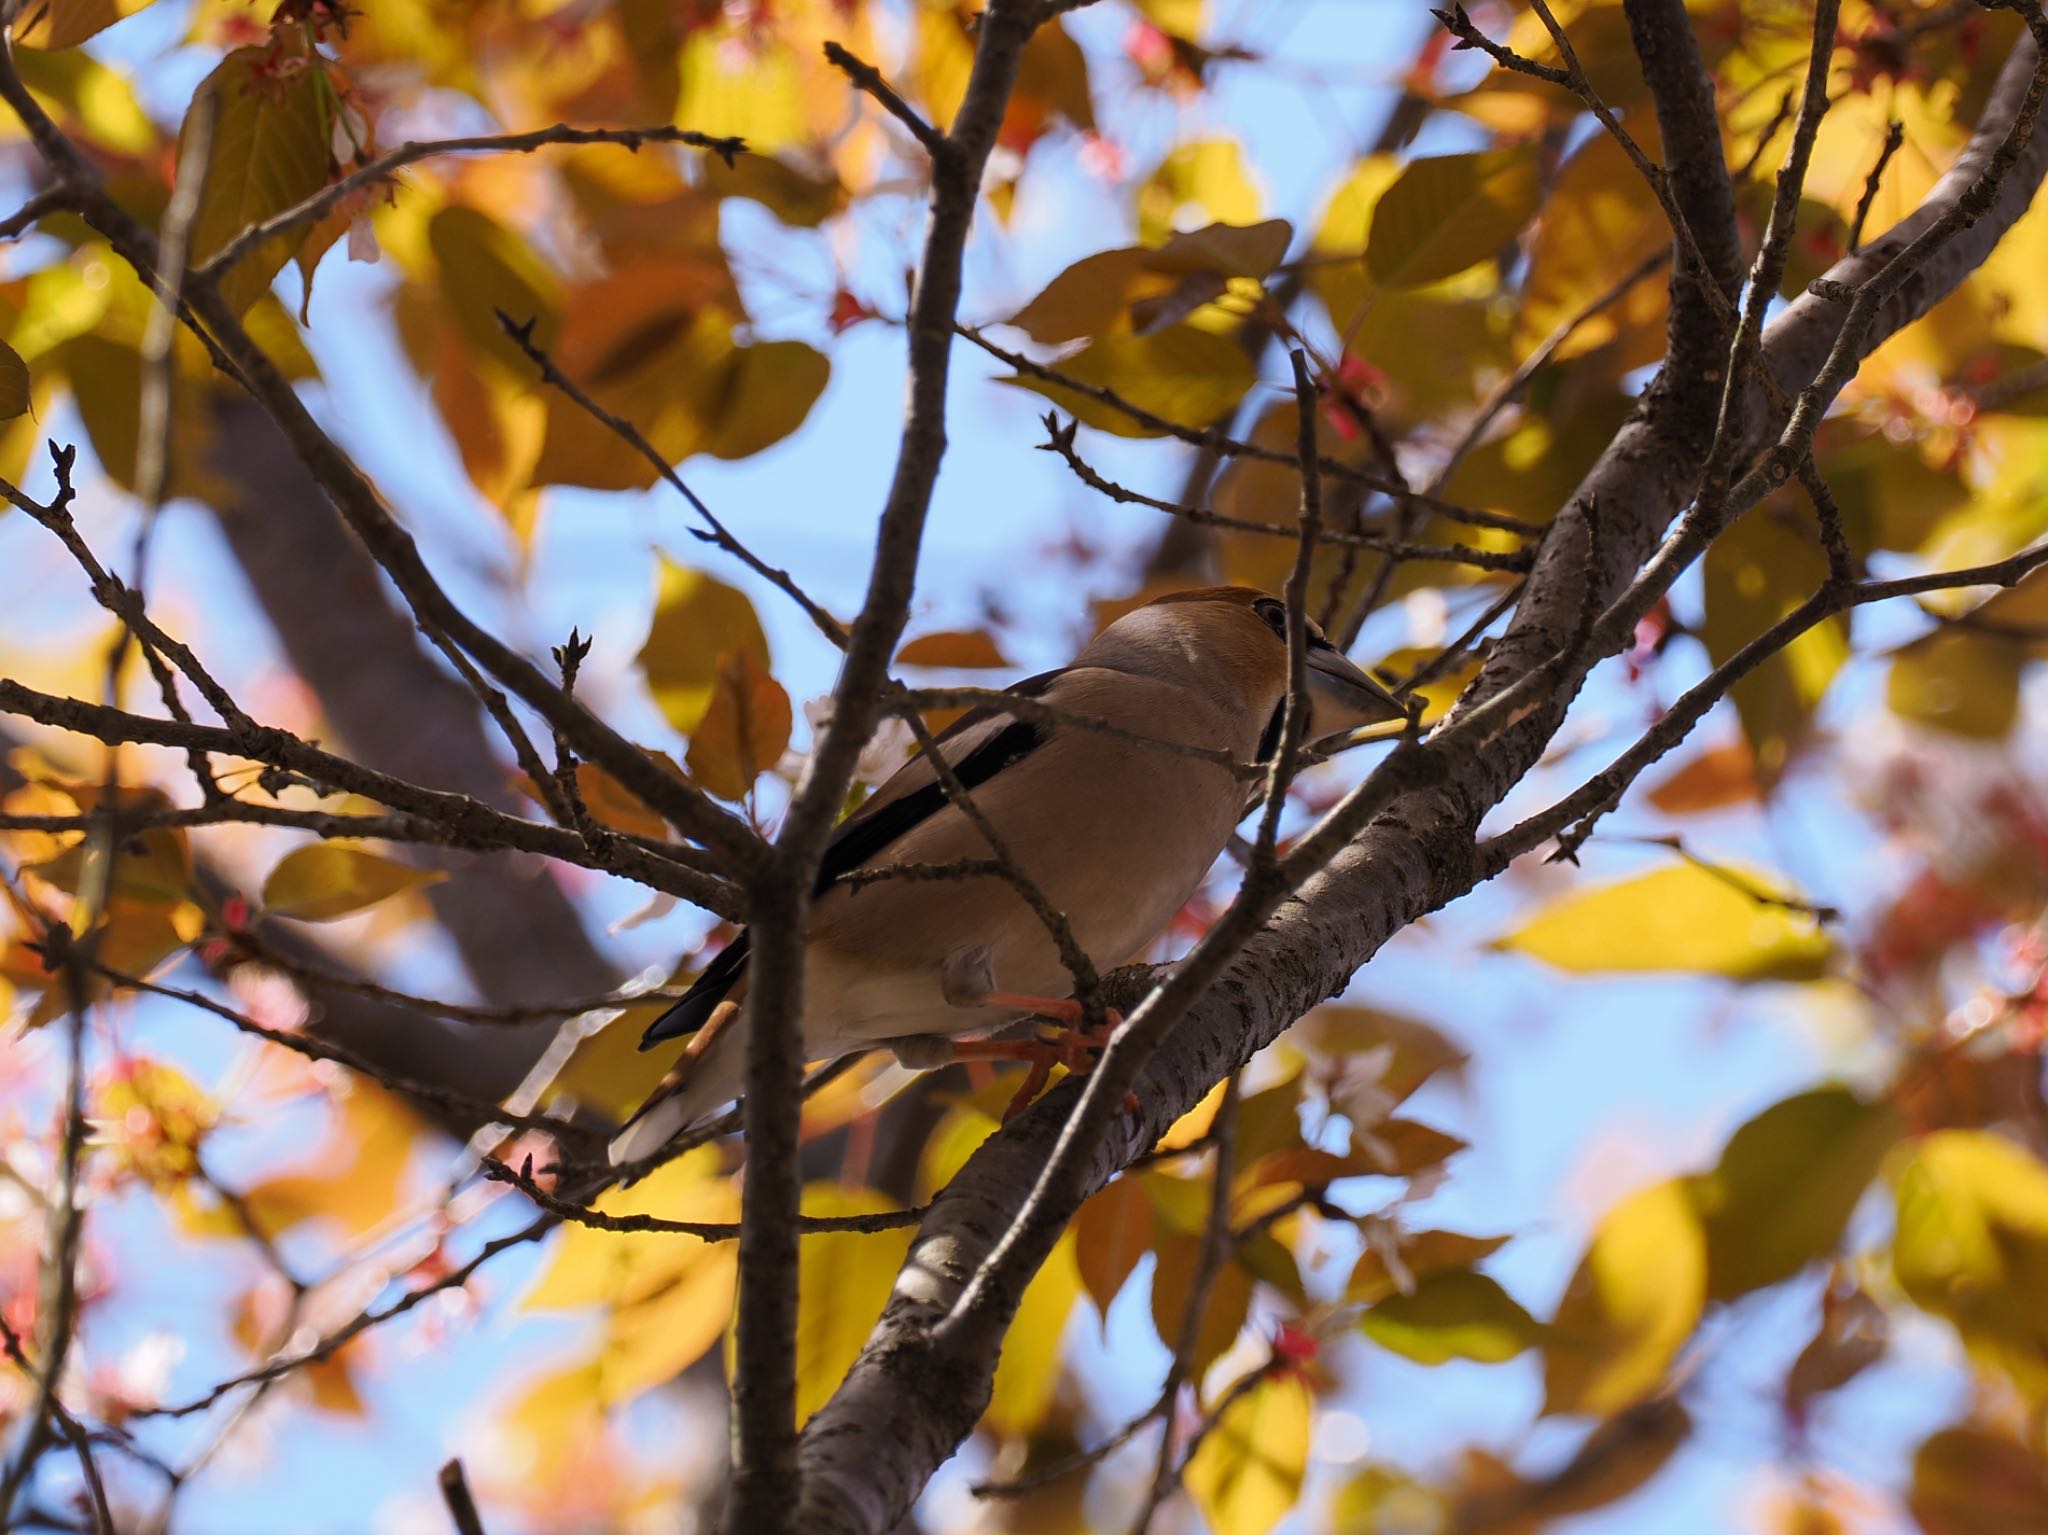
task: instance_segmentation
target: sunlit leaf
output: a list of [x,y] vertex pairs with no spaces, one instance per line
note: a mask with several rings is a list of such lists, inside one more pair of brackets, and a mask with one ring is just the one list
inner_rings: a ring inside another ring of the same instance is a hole
[[[1169,1349],[1177,1347],[1183,1333],[1195,1277],[1202,1266],[1203,1234],[1169,1236],[1162,1234],[1153,1245],[1158,1258],[1152,1274],[1151,1312],[1157,1336]],[[1235,1342],[1248,1316],[1253,1279],[1241,1265],[1226,1258],[1216,1269],[1202,1312],[1196,1325],[1189,1360],[1197,1376]],[[1167,1180],[1146,1179],[1156,1195]]]
[[[1827,577],[1827,562],[1809,517],[1780,519],[1769,505],[1742,519],[1716,539],[1704,559],[1704,611],[1701,631],[1711,660],[1718,665],[1809,598]],[[1812,627],[1734,685],[1731,694],[1756,760],[1758,777],[1765,787],[1773,786],[1808,735],[1812,716],[1848,654],[1848,623],[1838,617]]]
[[1190,1459],[1184,1474],[1185,1486],[1215,1535],[1264,1535],[1292,1511],[1300,1495],[1308,1457],[1312,1404],[1306,1383],[1288,1372],[1268,1375],[1232,1402]]
[[1136,191],[1140,240],[1154,246],[1171,234],[1180,211],[1191,206],[1200,208],[1212,221],[1241,225],[1255,221],[1260,211],[1260,197],[1247,172],[1242,147],[1233,139],[1208,139],[1176,146]]
[[[876,1233],[822,1233],[800,1237],[799,1296],[796,1348],[797,1416],[800,1423],[827,1401],[853,1363],[882,1310],[909,1247],[912,1230],[899,1228]],[[897,1208],[891,1201],[871,1191],[837,1184],[813,1184],[804,1191],[803,1210],[811,1216],[868,1214]]]
[[1081,1277],[1076,1266],[1077,1234],[1064,1236],[1028,1284],[1013,1319],[994,1378],[991,1398],[982,1422],[995,1433],[1014,1437],[1035,1430],[1045,1418],[1063,1370],[1062,1333],[1081,1291]]
[[1733,1134],[1715,1170],[1696,1181],[1695,1190],[1707,1245],[1708,1293],[1713,1299],[1725,1299],[1784,1280],[1833,1248],[1884,1156],[1902,1130],[1897,1116],[1887,1105],[1866,1102],[1844,1087],[1824,1087],[1781,1101],[1746,1123]]
[[1707,1260],[1705,1240],[1687,1188],[1681,1180],[1656,1184],[1619,1204],[1601,1220],[1559,1306],[1545,1350],[1546,1412],[1608,1414],[1627,1408],[1654,1391],[1699,1320],[1706,1300]]
[[1671,815],[1704,813],[1757,801],[1758,793],[1754,755],[1746,739],[1741,738],[1705,749],[1679,765],[1646,791],[1645,798],[1659,810]]
[[1412,161],[1375,204],[1366,251],[1366,264],[1373,278],[1386,287],[1415,287],[1450,276],[1478,262],[1500,256],[1535,212],[1543,191],[1535,154],[1523,148],[1425,158]]
[[[218,252],[245,229],[304,200],[327,183],[330,162],[327,98],[332,94],[321,65],[289,31],[268,44],[231,51],[199,87],[180,133],[181,152],[202,112],[212,113],[206,179],[191,236],[191,257],[196,263]],[[255,302],[307,235],[304,225],[274,238],[242,258],[221,281],[221,295],[238,314]]]
[[1953,1323],[1970,1349],[1999,1362],[2036,1390],[2048,1389],[2042,1358],[2048,1347],[2048,1318],[2039,1301],[2048,1290],[2048,1167],[2022,1146],[1982,1130],[1943,1130],[1920,1138],[1895,1174],[1896,1219],[1891,1263],[1900,1286],[1918,1306]]
[[405,891],[445,879],[445,874],[404,864],[341,841],[329,841],[295,849],[280,860],[264,881],[262,903],[269,915],[321,922],[347,916]]
[[787,694],[746,648],[724,653],[711,703],[693,733],[685,762],[694,778],[710,792],[729,801],[743,799],[758,775],[774,765],[788,745],[792,727],[792,708]]
[[[1237,404],[1255,380],[1254,368],[1244,349],[1232,338],[1179,324],[1148,336],[1116,335],[1102,337],[1059,365],[1059,372],[1081,384],[1106,388],[1128,403],[1181,425],[1201,426],[1215,420]],[[1157,436],[1155,429],[1135,423],[1125,413],[1065,384],[1019,375],[1002,381],[1043,395],[1082,422],[1122,436]]]
[[36,49],[62,49],[71,48],[151,4],[153,0],[28,0],[21,8],[24,20],[18,24],[14,40],[18,46]]
[[[1507,1236],[1482,1238],[1441,1230],[1402,1233],[1397,1252],[1407,1281],[1420,1281],[1438,1273],[1468,1269],[1506,1244]],[[1345,1290],[1345,1300],[1370,1305],[1398,1292],[1401,1287],[1382,1253],[1370,1245],[1359,1256]]]
[[740,591],[700,571],[662,557],[655,609],[649,634],[637,657],[658,705],[675,729],[687,734],[697,730],[711,706],[718,685],[722,658],[744,651],[765,671],[770,663],[768,645],[750,600]]
[[[1562,896],[1513,932],[1496,941],[1498,947],[1526,953],[1560,969],[1575,972],[1703,972],[1738,980],[1804,980],[1821,975],[1833,948],[1826,934],[1809,918],[1763,902],[1716,873],[1685,862]],[[1730,873],[1765,893],[1779,889],[1771,876],[1730,869]]]
[[1374,1303],[1360,1318],[1359,1327],[1374,1343],[1419,1363],[1433,1365],[1456,1359],[1499,1364],[1543,1340],[1544,1328],[1490,1277],[1469,1269],[1445,1269],[1419,1278],[1412,1294],[1394,1293]]
[[950,669],[981,669],[1006,667],[1010,665],[995,638],[985,630],[941,631],[920,636],[904,644],[897,654],[898,664]]

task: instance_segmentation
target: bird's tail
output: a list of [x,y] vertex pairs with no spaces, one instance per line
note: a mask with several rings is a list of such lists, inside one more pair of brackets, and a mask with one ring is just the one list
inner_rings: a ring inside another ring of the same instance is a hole
[[745,1073],[744,1030],[734,1027],[741,1004],[729,1000],[721,1002],[661,1084],[611,1141],[608,1152],[612,1166],[636,1162],[658,1151],[676,1136],[704,1122],[742,1091]]

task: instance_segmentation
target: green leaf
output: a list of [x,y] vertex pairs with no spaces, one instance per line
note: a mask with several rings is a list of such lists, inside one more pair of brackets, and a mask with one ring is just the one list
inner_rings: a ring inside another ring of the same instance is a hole
[[1306,1384],[1292,1374],[1270,1374],[1233,1401],[1191,1457],[1183,1474],[1187,1489],[1214,1535],[1265,1535],[1292,1511],[1299,1499],[1307,1464],[1312,1405]]
[[1903,1130],[1897,1115],[1887,1105],[1867,1103],[1844,1087],[1823,1087],[1777,1103],[1737,1129],[1714,1172],[1695,1180],[1694,1191],[1706,1237],[1709,1297],[1720,1301],[1779,1282],[1834,1248],[1883,1157]]
[[1458,1358],[1486,1363],[1502,1363],[1542,1340],[1544,1328],[1490,1277],[1469,1269],[1453,1269],[1420,1278],[1412,1294],[1395,1293],[1375,1303],[1359,1320],[1360,1331],[1383,1347],[1421,1364],[1434,1365]]
[[1366,248],[1366,263],[1372,277],[1385,287],[1415,287],[1449,277],[1481,261],[1500,256],[1535,213],[1542,190],[1536,157],[1530,149],[1519,148],[1419,159],[1411,163],[1376,202]]
[[[1716,873],[1687,863],[1568,894],[1544,907],[1525,925],[1495,941],[1496,947],[1523,952],[1562,970],[1581,973],[1694,971],[1740,980],[1810,980],[1822,974],[1833,949],[1829,937],[1808,917],[1765,904]],[[1728,872],[1766,892],[1778,888],[1770,877],[1732,869]]]
[[[326,185],[330,164],[323,91],[330,91],[321,62],[287,40],[231,51],[199,87],[180,132],[180,157],[201,111],[213,111],[205,183],[191,237],[191,258],[196,265],[218,252],[246,228],[299,203]],[[301,225],[248,253],[221,279],[221,296],[237,314],[251,307],[306,238],[310,226]]]
[[[1147,336],[1106,335],[1058,365],[1060,373],[1083,384],[1106,388],[1140,409],[1183,425],[1205,427],[1233,409],[1256,380],[1251,359],[1233,338],[1178,324]],[[1160,436],[1157,430],[1138,424],[1122,412],[1064,384],[1020,375],[1003,381],[1045,396],[1081,422],[1124,437]]]
[[1682,1180],[1669,1180],[1642,1191],[1611,1210],[1600,1222],[1560,1304],[1545,1346],[1546,1411],[1606,1415],[1624,1410],[1653,1393],[1701,1317],[1706,1298],[1707,1269],[1705,1241],[1688,1189]]
[[769,648],[752,604],[745,594],[700,571],[672,562],[664,556],[661,560],[656,605],[649,633],[637,657],[659,708],[677,730],[690,735],[703,723],[719,684],[722,658],[744,651],[766,672],[770,665]]
[[446,874],[411,867],[338,840],[295,849],[274,866],[263,887],[262,904],[268,914],[310,921],[323,921],[348,916],[409,889],[442,881]]
[[0,341],[0,421],[22,416],[28,409],[30,401],[30,378],[27,364],[12,347]]

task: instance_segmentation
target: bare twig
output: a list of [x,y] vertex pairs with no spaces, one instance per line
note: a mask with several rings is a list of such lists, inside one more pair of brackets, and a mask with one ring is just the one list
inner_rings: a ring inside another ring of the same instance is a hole
[[868,94],[905,128],[918,143],[935,159],[945,153],[946,136],[918,113],[887,82],[878,69],[859,58],[836,41],[828,40],[823,45],[824,55],[829,62],[846,74],[855,86]]

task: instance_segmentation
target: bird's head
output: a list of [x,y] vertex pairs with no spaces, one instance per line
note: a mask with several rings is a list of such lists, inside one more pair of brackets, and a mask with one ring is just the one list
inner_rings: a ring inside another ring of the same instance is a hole
[[[1288,679],[1287,612],[1283,601],[1252,587],[1220,586],[1166,594],[1124,616],[1099,635],[1081,659],[1084,664],[1108,665],[1196,683],[1264,723],[1277,719],[1286,699]],[[1406,718],[1407,711],[1396,697],[1330,643],[1314,620],[1306,621],[1306,659],[1311,714],[1305,740],[1321,740],[1364,725]]]

